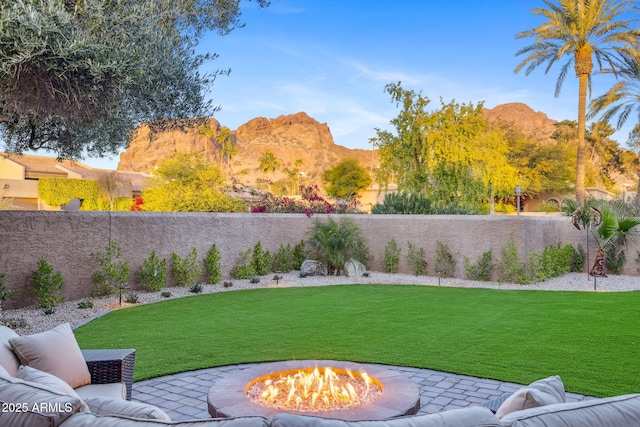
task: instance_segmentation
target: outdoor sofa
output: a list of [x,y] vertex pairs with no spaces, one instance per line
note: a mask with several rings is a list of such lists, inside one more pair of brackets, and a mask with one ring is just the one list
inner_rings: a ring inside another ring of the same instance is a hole
[[160,427],[166,425],[189,427],[444,427],[502,427],[640,427],[640,394],[618,396],[604,399],[592,399],[579,402],[565,403],[564,386],[558,376],[537,381],[509,396],[490,410],[491,404],[447,411],[428,415],[412,416],[376,421],[346,421],[283,413],[279,413],[271,420],[261,417],[252,417],[172,422],[162,410],[151,405],[129,401],[133,374],[135,350],[117,350],[81,351],[68,323],[43,333],[20,337],[11,329],[0,325],[0,426],[7,427]]

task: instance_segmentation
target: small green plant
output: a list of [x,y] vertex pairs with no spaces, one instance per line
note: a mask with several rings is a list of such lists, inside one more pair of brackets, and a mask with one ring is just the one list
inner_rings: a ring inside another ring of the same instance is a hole
[[116,241],[110,240],[107,246],[106,251],[102,252],[91,252],[91,258],[98,264],[99,268],[93,275],[93,279],[96,283],[96,287],[91,294],[94,296],[106,296],[114,293],[122,286],[126,286],[126,282],[129,272],[129,266],[127,261],[119,261],[122,255],[122,251],[120,245]]
[[287,272],[287,273],[294,269],[296,269],[296,265],[294,257],[294,252],[289,244],[286,245],[280,244],[279,248],[277,252],[273,254],[272,267],[273,271]]
[[203,286],[200,284],[192,284],[190,288],[190,292],[193,293],[201,293],[203,290]]
[[369,272],[365,272],[361,275],[364,277],[368,277],[366,278],[370,277],[370,273]]
[[177,286],[185,287],[190,286],[196,282],[202,273],[202,269],[198,260],[197,248],[192,248],[188,255],[183,258],[176,253],[172,253],[172,264],[171,271],[174,281]]
[[305,242],[303,240],[293,247],[293,263],[292,268],[295,270],[299,270],[302,264],[306,259],[307,255],[305,247]]
[[249,280],[250,283],[255,284],[259,283],[261,279],[260,278],[259,276],[253,276],[255,277],[251,277]]
[[224,280],[223,285],[226,288],[231,287],[233,286],[233,282],[229,281],[225,281]]
[[55,307],[50,306],[48,307],[43,308],[43,313],[46,315],[51,315],[55,313]]
[[586,255],[582,245],[578,245],[577,248],[572,246],[572,253],[570,265],[570,272],[581,272],[583,271]]
[[482,281],[491,281],[491,272],[493,268],[492,259],[492,250],[490,249],[484,253],[477,259],[475,263],[472,263],[468,257],[464,257],[464,268],[466,277],[471,280]]
[[399,263],[401,250],[398,246],[394,237],[386,244],[383,259],[385,271],[387,273],[397,273],[399,268]]
[[163,291],[162,293],[161,291],[161,296],[164,298],[168,298],[172,295],[170,291]]
[[222,277],[221,268],[221,256],[220,252],[215,244],[213,244],[210,249],[207,253],[204,259],[204,265],[207,278],[206,279],[206,283],[211,284],[215,284],[219,283]]
[[77,307],[79,309],[90,309],[94,307],[94,305],[92,301],[84,300],[86,301],[82,301],[78,302]]
[[605,264],[607,272],[617,275],[621,274],[626,260],[626,255],[623,249],[619,249],[614,245],[608,245],[605,254]]
[[440,272],[440,277],[453,277],[455,272],[456,262],[455,258],[451,253],[449,248],[447,244],[437,241],[436,257],[435,262],[435,270]]
[[31,292],[37,296],[38,304],[42,309],[53,309],[60,302],[64,301],[64,296],[59,295],[65,284],[62,276],[59,271],[54,271],[53,267],[42,257],[38,261],[36,270],[33,272],[31,282]]
[[139,302],[139,298],[136,292],[130,292],[126,294],[125,300],[126,302],[132,304],[136,304]]
[[408,252],[407,259],[409,264],[412,268],[415,275],[417,276],[426,274],[427,269],[427,262],[424,258],[425,254],[424,248],[418,248],[412,243],[408,241]]
[[149,258],[144,261],[143,264],[138,271],[141,283],[146,289],[153,292],[158,291],[165,287],[167,279],[167,263],[166,259],[160,259],[156,254],[155,249],[151,254]]
[[496,266],[498,273],[498,278],[499,282],[526,284],[532,283],[532,279],[525,263],[520,262],[512,235],[501,250],[501,257]]
[[2,315],[5,309],[5,302],[15,297],[17,293],[17,289],[8,289],[4,282],[5,275],[0,273],[0,316]]
[[327,268],[328,275],[341,275],[345,262],[352,258],[357,260],[366,265],[369,258],[369,253],[365,237],[358,225],[351,218],[341,218],[337,221],[330,217],[325,221],[315,220],[308,232],[309,238],[307,242],[312,249],[317,260],[321,261]]
[[252,263],[254,267],[255,274],[260,276],[265,275],[270,271],[272,264],[272,257],[269,251],[263,250],[262,246],[260,241],[253,247],[252,258]]
[[300,272],[299,274],[299,278],[306,278],[307,276],[307,274],[303,272]]
[[240,279],[249,279],[256,275],[255,267],[251,257],[252,251],[253,250],[249,249],[247,251],[239,253],[238,257],[235,264],[232,268],[230,273],[233,278]]

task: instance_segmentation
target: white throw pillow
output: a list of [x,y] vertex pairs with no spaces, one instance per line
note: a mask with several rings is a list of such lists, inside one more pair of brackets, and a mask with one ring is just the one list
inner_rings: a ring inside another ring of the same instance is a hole
[[37,334],[16,337],[9,340],[11,346],[21,363],[51,374],[65,381],[73,388],[91,383],[91,376],[81,351],[69,324],[65,323],[58,326],[51,330]]
[[25,381],[34,382],[41,385],[44,385],[59,393],[79,398],[79,396],[70,385],[61,379],[49,373],[27,366],[20,366],[17,372],[16,377]]
[[565,395],[564,386],[559,376],[553,376],[548,378],[536,381],[532,383],[527,387],[521,388],[506,399],[496,412],[496,417],[500,419],[510,413],[526,409],[565,402]]
[[15,331],[5,326],[0,326],[0,365],[2,365],[11,376],[15,376],[16,373],[20,364],[18,359],[12,349],[9,343],[10,339],[20,336]]

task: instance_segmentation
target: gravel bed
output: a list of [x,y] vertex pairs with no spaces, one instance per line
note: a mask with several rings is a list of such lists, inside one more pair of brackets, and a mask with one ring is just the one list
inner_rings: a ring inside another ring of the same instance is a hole
[[[276,283],[272,274],[262,277],[260,283],[253,284],[246,280],[232,280],[234,286],[226,288],[222,284],[212,285],[203,284],[203,294],[226,292],[256,288],[295,287],[336,285],[345,284],[391,284],[437,285],[454,287],[529,290],[570,291],[594,291],[594,280],[585,273],[571,273],[547,281],[529,285],[520,285],[492,282],[480,282],[454,278],[441,278],[439,282],[437,277],[371,272],[369,277],[336,277],[332,276],[299,278],[298,272],[280,274],[284,277]],[[8,325],[21,335],[42,332],[62,323],[70,323],[74,328],[109,311],[132,305],[124,302],[120,306],[118,294],[107,298],[85,299],[93,302],[93,309],[78,309],[78,301],[64,302],[57,306],[54,314],[44,315],[41,309],[35,306],[5,311],[1,323]],[[598,291],[620,292],[640,290],[640,276],[619,276],[611,275],[606,278],[597,278],[596,285]],[[170,287],[163,290],[171,292],[171,296],[167,298],[162,297],[160,292],[150,292],[135,290],[141,304],[151,303],[161,300],[194,295],[188,288]]]

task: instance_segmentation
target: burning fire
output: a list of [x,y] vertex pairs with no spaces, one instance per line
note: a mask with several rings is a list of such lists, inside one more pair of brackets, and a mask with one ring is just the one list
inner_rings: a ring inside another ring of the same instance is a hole
[[285,410],[308,411],[327,411],[354,407],[375,400],[382,393],[382,385],[376,380],[363,372],[354,374],[351,370],[327,367],[321,368],[312,368],[293,371],[284,371],[258,378],[249,383],[246,388],[246,393],[251,400],[263,405]]

